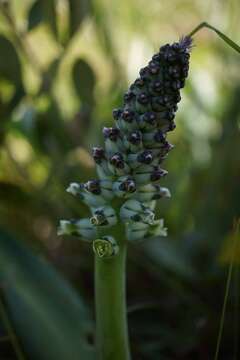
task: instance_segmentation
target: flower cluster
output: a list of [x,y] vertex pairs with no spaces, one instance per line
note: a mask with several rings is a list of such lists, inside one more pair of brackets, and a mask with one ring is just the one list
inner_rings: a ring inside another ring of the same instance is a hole
[[140,70],[139,76],[124,95],[124,102],[122,107],[113,111],[115,127],[103,128],[105,148],[93,147],[93,157],[95,161],[98,176],[98,180],[90,180],[83,184],[71,183],[67,190],[71,194],[77,196],[88,205],[92,214],[90,218],[75,220],[60,220],[59,234],[67,234],[76,235],[86,240],[94,240],[93,249],[101,256],[113,256],[118,250],[118,245],[111,231],[117,223],[125,223],[126,238],[131,241],[139,240],[150,236],[167,235],[162,219],[155,219],[154,209],[157,199],[170,196],[169,190],[159,185],[160,180],[168,173],[161,166],[168,153],[173,147],[167,140],[166,133],[175,129],[174,121],[177,105],[181,99],[180,89],[184,87],[188,73],[191,44],[191,38],[185,36],[178,43],[168,44],[161,47],[159,52],[153,56],[148,65]]

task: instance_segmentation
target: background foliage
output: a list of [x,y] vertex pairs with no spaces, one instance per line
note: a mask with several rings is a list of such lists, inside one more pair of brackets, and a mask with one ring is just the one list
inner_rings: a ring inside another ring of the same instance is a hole
[[[205,20],[219,28],[240,44],[239,23],[240,6],[238,0],[220,1],[182,0],[162,1],[124,0],[117,2],[106,0],[40,0],[8,1],[0,0],[0,288],[1,292],[0,321],[0,359],[65,359],[94,359],[94,324],[93,256],[91,248],[75,240],[56,237],[56,227],[59,219],[86,215],[86,208],[64,192],[70,181],[84,181],[94,176],[94,165],[89,153],[92,145],[102,143],[101,128],[112,124],[111,109],[121,104],[122,94],[139,70],[161,44],[177,40],[179,36],[188,33],[200,22]],[[169,232],[168,239],[155,239],[138,246],[130,245],[128,264],[128,294],[130,337],[133,359],[213,359],[215,351],[225,289],[227,269],[233,258],[234,269],[227,306],[219,359],[239,359],[239,273],[240,245],[234,246],[233,221],[240,216],[240,138],[240,93],[239,56],[207,29],[197,35],[192,56],[190,75],[177,118],[177,129],[169,137],[175,148],[164,165],[170,173],[164,181],[172,193],[172,199],[159,201],[159,213],[165,217]]]

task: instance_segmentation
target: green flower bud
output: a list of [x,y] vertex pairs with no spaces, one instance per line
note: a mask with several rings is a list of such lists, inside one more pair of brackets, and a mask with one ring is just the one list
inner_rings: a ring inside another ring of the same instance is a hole
[[96,230],[92,225],[89,219],[85,218],[87,219],[73,220],[60,220],[60,224],[58,228],[57,234],[60,235],[71,235],[80,237],[84,240],[91,240],[95,238],[96,238],[97,232],[96,234]]
[[93,245],[93,251],[101,258],[110,258],[116,255],[117,255],[118,251],[119,251],[119,247],[116,242],[114,238],[110,236],[105,236],[101,238],[94,240]]
[[149,172],[149,169],[145,170],[141,168],[142,169],[136,169],[133,173],[133,177],[137,184],[145,184],[158,181],[167,174],[167,171],[158,167],[152,167],[152,168]]
[[170,191],[166,188],[156,184],[146,184],[148,185],[140,186],[139,186],[137,191],[133,194],[132,198],[135,199],[139,200],[137,201],[148,202],[154,200],[155,200],[166,197],[170,197]]
[[147,237],[160,236],[167,236],[167,229],[168,228],[164,227],[164,221],[163,219],[159,219],[159,220],[154,221],[154,223],[149,226],[147,234]]
[[145,238],[149,228],[149,225],[145,223],[139,222],[132,222],[128,224],[126,228],[127,238],[129,241],[133,241],[142,240]]

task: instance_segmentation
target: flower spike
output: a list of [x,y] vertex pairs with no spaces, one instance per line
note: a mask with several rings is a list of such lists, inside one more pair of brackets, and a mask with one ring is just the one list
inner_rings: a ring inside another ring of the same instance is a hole
[[94,239],[93,246],[94,252],[100,257],[110,257],[116,255],[118,251],[118,244],[112,235],[116,234],[116,227],[124,224],[127,239],[131,241],[139,240],[152,236],[166,236],[167,232],[162,219],[156,220],[154,211],[156,200],[170,196],[169,190],[159,184],[168,171],[162,169],[162,163],[173,147],[167,140],[167,133],[175,129],[175,115],[181,98],[180,91],[185,86],[185,82],[188,75],[190,54],[192,43],[191,37],[186,36],[171,45],[167,44],[161,47],[158,53],[154,55],[147,65],[140,70],[139,76],[130,86],[123,98],[123,104],[121,108],[113,110],[114,126],[103,128],[105,147],[93,147],[93,155],[99,180],[88,180],[85,184],[71,183],[67,191],[80,199],[89,206],[92,215],[90,219],[84,219],[77,221],[60,221],[59,234],[75,234],[79,236]]

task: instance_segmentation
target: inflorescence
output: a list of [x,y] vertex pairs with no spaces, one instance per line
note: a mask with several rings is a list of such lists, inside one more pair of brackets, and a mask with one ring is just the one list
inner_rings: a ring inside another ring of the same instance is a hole
[[[116,126],[102,129],[106,148],[93,147],[93,157],[95,161],[98,176],[98,180],[90,180],[84,184],[72,182],[66,191],[78,197],[89,206],[92,216],[88,218],[77,220],[61,220],[58,233],[80,236],[84,240],[94,240],[93,249],[101,257],[110,257],[117,253],[118,245],[112,234],[112,230],[118,222],[125,223],[126,235],[128,240],[133,241],[159,235],[166,236],[166,230],[162,219],[155,219],[154,209],[157,200],[164,197],[171,197],[168,189],[159,185],[160,180],[168,173],[161,166],[168,153],[174,147],[166,139],[167,132],[174,130],[175,126],[174,117],[181,99],[180,89],[184,87],[188,74],[190,53],[192,42],[191,37],[184,37],[178,43],[168,44],[161,47],[159,52],[153,56],[148,65],[140,70],[139,76],[124,95],[124,102],[121,108],[113,110],[113,116]],[[120,201],[116,202],[117,197]]]

